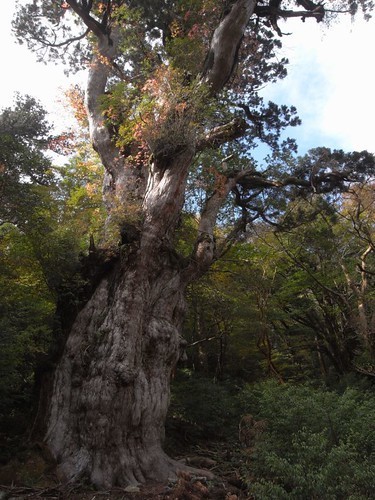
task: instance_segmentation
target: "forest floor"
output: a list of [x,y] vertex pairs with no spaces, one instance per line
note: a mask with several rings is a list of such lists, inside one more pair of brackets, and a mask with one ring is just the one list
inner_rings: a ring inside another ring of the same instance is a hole
[[177,479],[168,483],[149,483],[138,487],[116,488],[109,491],[97,491],[89,486],[83,484],[67,487],[58,482],[53,470],[39,449],[27,450],[21,458],[15,458],[5,465],[0,467],[0,500],[96,500],[146,500],[150,499],[161,500],[198,500],[202,499],[223,500],[249,500],[244,483],[241,480],[238,468],[244,458],[239,451],[233,452],[229,443],[209,442],[193,446],[188,450],[176,457],[181,463],[207,470],[214,474],[214,478],[210,479],[185,472],[179,473]]

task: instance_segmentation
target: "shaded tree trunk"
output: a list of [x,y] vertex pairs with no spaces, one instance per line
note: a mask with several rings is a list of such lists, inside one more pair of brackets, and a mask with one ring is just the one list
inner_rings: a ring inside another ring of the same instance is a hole
[[167,171],[155,166],[151,171],[144,204],[145,220],[139,241],[122,247],[120,258],[108,276],[104,277],[86,305],[76,318],[56,372],[46,440],[48,446],[55,456],[64,479],[76,480],[84,474],[98,486],[143,482],[147,479],[164,480],[174,474],[178,465],[166,456],[162,450],[165,418],[168,406],[170,377],[180,355],[183,342],[180,332],[185,310],[184,292],[192,270],[177,259],[168,241],[168,236],[175,226],[183,203],[187,169],[191,162],[192,152],[188,150],[176,159],[172,169]]
[[148,255],[148,260],[140,249],[129,255],[126,264],[119,262],[110,275],[103,279],[90,300],[78,316],[66,345],[64,354],[57,370],[46,442],[56,458],[65,479],[76,480],[82,475],[87,475],[91,482],[101,487],[127,483],[142,482],[146,479],[167,479],[175,465],[161,450],[164,430],[164,423],[168,406],[170,376],[179,356],[181,340],[179,332],[185,306],[183,294],[184,286],[179,272],[166,262],[161,270],[159,255]]
[[[188,173],[196,148],[194,141],[181,147],[166,159],[154,158],[147,164],[134,165],[117,150],[106,126],[99,105],[118,49],[115,28],[105,34],[97,22],[87,17],[76,2],[68,2],[97,37],[97,47],[90,67],[86,98],[86,104],[92,142],[105,167],[104,198],[110,215],[120,207],[124,216],[129,207],[137,207],[139,238],[121,248],[121,256],[110,272],[101,280],[93,294],[74,322],[56,371],[47,423],[46,444],[56,459],[63,480],[74,481],[85,476],[98,487],[108,487],[154,480],[165,480],[174,475],[181,465],[167,457],[162,449],[165,419],[168,407],[170,378],[180,355],[183,342],[180,334],[185,308],[184,292],[188,283],[206,271],[216,257],[213,231],[218,211],[236,182],[235,178],[225,179],[224,185],[208,199],[202,216],[194,249],[190,259],[180,259],[173,248],[173,236],[183,205]],[[204,69],[202,80],[215,92],[219,91],[231,75],[238,47],[256,2],[252,0],[237,0],[215,32],[210,52],[210,62]]]

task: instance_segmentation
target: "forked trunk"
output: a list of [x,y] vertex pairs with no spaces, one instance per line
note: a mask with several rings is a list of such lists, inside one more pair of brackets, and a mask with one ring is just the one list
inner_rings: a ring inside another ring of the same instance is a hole
[[191,153],[187,153],[178,159],[172,176],[158,168],[150,176],[144,207],[145,219],[139,241],[121,247],[119,259],[109,274],[103,278],[91,298],[76,318],[55,376],[46,440],[47,445],[55,457],[64,480],[74,480],[86,476],[93,484],[102,487],[137,483],[152,479],[165,480],[175,474],[178,464],[165,455],[162,449],[166,413],[168,408],[170,378],[183,348],[180,329],[185,309],[184,291],[189,277],[168,242],[168,234],[173,230],[181,208],[187,168],[191,160]]
[[[164,480],[175,474],[179,465],[166,456],[162,450],[165,417],[168,408],[170,376],[181,353],[180,329],[185,310],[184,293],[187,283],[207,270],[216,256],[213,230],[218,212],[229,192],[236,184],[236,178],[222,176],[222,185],[208,199],[201,216],[196,242],[190,258],[183,262],[173,249],[173,235],[183,207],[188,171],[195,153],[196,144],[194,137],[175,141],[173,122],[163,140],[179,147],[156,149],[147,164],[135,165],[117,149],[103,118],[100,103],[119,50],[120,29],[114,25],[107,29],[89,15],[90,11],[71,1],[71,6],[97,38],[97,45],[90,67],[85,100],[92,142],[106,169],[104,192],[107,207],[115,216],[119,207],[125,217],[136,206],[139,237],[121,249],[119,261],[108,275],[103,278],[89,301],[76,318],[55,375],[47,427],[46,443],[56,459],[64,479],[73,481],[84,475],[97,486],[106,487],[142,482],[151,479]],[[214,94],[220,91],[231,76],[244,31],[256,5],[255,0],[237,0],[226,13],[214,33],[204,69],[201,78]],[[226,127],[218,127],[213,135],[206,136],[207,146],[229,140]],[[239,137],[236,126],[232,137]]]

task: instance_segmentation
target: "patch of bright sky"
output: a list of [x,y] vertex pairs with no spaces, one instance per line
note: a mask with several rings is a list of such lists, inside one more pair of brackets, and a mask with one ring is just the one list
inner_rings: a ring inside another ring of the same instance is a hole
[[[364,150],[375,151],[375,142],[373,122],[375,115],[375,66],[373,54],[375,43],[375,19],[365,22],[359,16],[353,24],[349,16],[344,16],[341,20],[328,29],[310,19],[303,23],[299,20],[290,19],[285,23],[279,22],[282,32],[292,32],[292,35],[283,37],[283,53],[290,61],[287,79],[264,88],[263,94],[265,98],[281,104],[295,105],[303,122],[301,127],[288,130],[288,135],[297,139],[300,153],[304,153],[307,149],[318,146],[326,146],[348,150]],[[26,93],[39,99],[50,113],[50,121],[58,126],[59,131],[70,124],[71,119],[60,101],[64,91],[72,81],[82,80],[82,76],[76,76],[68,80],[62,67],[37,63],[34,56],[25,45],[19,46],[11,34],[11,21],[15,8],[15,2],[3,0],[0,21],[0,43],[3,50],[1,67],[2,71],[0,98],[0,108],[11,106],[15,92]]]
[[[12,106],[16,93],[23,95],[27,94],[38,99],[49,113],[49,120],[58,131],[63,131],[72,124],[72,117],[71,112],[63,106],[64,91],[72,84],[83,81],[83,75],[75,75],[69,79],[64,73],[64,67],[51,64],[37,63],[35,54],[28,50],[26,44],[20,46],[11,31],[11,23],[16,7],[16,2],[11,0],[2,0],[0,22],[0,45],[2,49],[0,99],[0,109]],[[19,3],[24,3],[24,0]]]
[[289,59],[288,76],[282,81],[267,87],[262,94],[265,98],[281,104],[296,105],[303,126],[288,130],[288,135],[297,138],[300,154],[308,149],[319,146],[326,146],[334,148],[341,148],[347,151],[365,149],[375,152],[375,138],[373,120],[375,113],[375,62],[372,54],[375,40],[375,18],[367,22],[359,17],[353,24],[348,15],[328,29],[310,19],[303,23],[299,20],[289,20],[285,23],[279,23],[283,32],[292,32],[292,35],[283,37],[283,49],[281,54],[285,54]]

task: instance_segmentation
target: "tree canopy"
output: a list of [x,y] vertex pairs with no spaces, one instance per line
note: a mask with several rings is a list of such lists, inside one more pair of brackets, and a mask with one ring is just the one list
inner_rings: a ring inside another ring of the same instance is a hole
[[[330,23],[341,13],[354,16],[360,10],[369,17],[373,2],[335,1],[326,5],[309,1],[201,0],[144,2],[140,0],[77,0],[57,1],[33,0],[19,6],[13,25],[15,35],[44,61],[63,61],[70,72],[86,66],[88,78],[83,100],[76,105],[83,125],[88,124],[91,143],[98,156],[93,158],[85,149],[55,176],[55,188],[48,193],[55,219],[46,217],[52,239],[31,239],[49,284],[57,294],[57,309],[65,319],[61,343],[41,382],[39,429],[64,481],[76,482],[85,477],[99,489],[176,478],[180,469],[190,470],[166,455],[162,448],[170,382],[187,348],[194,351],[188,370],[213,374],[217,382],[229,374],[250,379],[264,372],[283,384],[287,378],[300,380],[305,372],[327,378],[332,370],[341,376],[357,368],[371,377],[373,353],[373,299],[370,291],[374,254],[371,188],[375,165],[374,156],[367,152],[347,152],[319,147],[298,158],[294,140],[281,138],[283,129],[300,124],[296,108],[263,101],[261,87],[286,76],[287,60],[277,58],[282,36],[279,19],[297,17],[304,22]],[[30,163],[5,161],[10,186],[31,190],[48,181],[49,164],[42,154],[47,130],[43,124],[43,113],[34,102],[29,111],[38,118],[32,134],[27,131],[11,147],[38,155]],[[103,166],[103,199],[107,217],[99,207],[98,181],[102,176],[97,157]],[[5,132],[20,114],[20,110],[4,111]],[[258,144],[266,144],[270,152],[264,160],[256,157]],[[84,236],[91,243],[85,255],[78,258]],[[187,313],[186,296],[192,306],[183,337],[183,323]],[[238,360],[251,361],[250,369],[238,369]],[[223,304],[231,304],[231,314],[224,313]],[[230,297],[225,288],[234,288]]]

